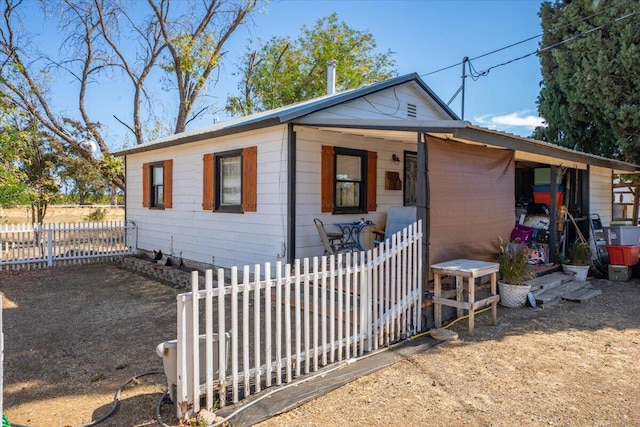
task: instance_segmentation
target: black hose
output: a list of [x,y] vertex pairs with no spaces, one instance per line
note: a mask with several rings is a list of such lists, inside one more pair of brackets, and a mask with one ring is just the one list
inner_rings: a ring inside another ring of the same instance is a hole
[[158,402],[157,407],[157,423],[162,427],[172,427],[164,422],[161,415],[161,408],[163,404],[167,399],[169,391],[167,388],[163,394]]
[[[95,426],[109,418],[115,412],[119,405],[120,396],[123,388],[130,383],[141,377],[149,375],[164,374],[165,371],[155,370],[153,371],[148,371],[134,376],[130,378],[121,385],[115,393],[113,403],[111,409],[106,413],[100,417],[80,427],[90,427]],[[168,394],[168,390],[166,390],[162,396],[157,408],[158,422],[162,427],[171,427],[161,421],[160,412],[160,408],[163,402],[166,398]],[[11,423],[11,427],[31,427],[31,426],[13,423]]]
[[113,404],[110,410],[106,413],[100,417],[87,424],[86,424],[81,427],[91,427],[96,425],[104,421],[111,416],[115,412],[119,405],[120,396],[123,388],[130,383],[141,377],[149,375],[164,374],[164,371],[154,370],[138,374],[130,378],[121,385],[115,393],[114,398]]

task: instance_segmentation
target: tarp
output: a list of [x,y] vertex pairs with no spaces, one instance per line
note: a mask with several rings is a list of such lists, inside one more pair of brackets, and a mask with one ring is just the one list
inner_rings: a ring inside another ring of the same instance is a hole
[[515,223],[515,156],[512,150],[490,148],[447,141],[431,137],[427,137],[430,220],[430,243],[429,248],[430,264],[462,258],[487,261],[494,260],[499,250],[501,236],[507,243]]

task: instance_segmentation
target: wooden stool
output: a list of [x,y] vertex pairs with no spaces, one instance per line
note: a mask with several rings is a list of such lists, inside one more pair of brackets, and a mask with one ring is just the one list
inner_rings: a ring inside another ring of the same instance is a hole
[[[462,317],[467,309],[469,316],[469,334],[473,336],[475,311],[486,306],[492,305],[492,319],[494,326],[497,322],[497,304],[500,298],[497,294],[497,273],[499,269],[499,263],[487,262],[463,259],[458,259],[451,261],[435,264],[431,266],[434,277],[434,294],[433,298],[434,308],[434,323],[437,328],[442,327],[442,306],[451,306],[457,308],[457,318]],[[475,302],[475,279],[489,275],[491,276],[490,296]],[[441,276],[455,276],[456,289],[443,293],[441,287]],[[468,278],[468,301],[464,301],[463,295],[464,283],[464,278]]]

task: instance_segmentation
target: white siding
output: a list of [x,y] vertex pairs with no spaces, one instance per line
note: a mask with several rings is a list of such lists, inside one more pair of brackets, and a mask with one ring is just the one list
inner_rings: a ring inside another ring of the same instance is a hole
[[[188,144],[173,148],[161,149],[127,156],[127,219],[134,220],[139,229],[138,244],[141,249],[158,250],[178,256],[182,252],[183,258],[227,267],[276,261],[279,249],[286,240],[287,154],[287,125],[262,130]],[[206,211],[202,210],[203,154],[220,152],[248,147],[257,145],[258,167],[257,185],[258,189],[257,212],[238,214]],[[164,210],[142,208],[142,163],[173,159],[173,208]]]
[[[404,142],[393,141],[376,138],[367,138],[330,131],[300,127],[296,127],[297,154],[296,189],[296,257],[321,256],[324,251],[313,221],[314,218],[320,218],[329,231],[338,231],[334,224],[340,222],[349,222],[363,218],[378,224],[379,228],[384,228],[385,213],[389,206],[403,205],[403,190],[385,190],[385,171],[399,171],[404,186],[403,168],[404,164],[403,152],[417,150],[416,135],[412,140]],[[321,213],[321,145],[372,151],[377,152],[377,211],[366,214],[341,214]],[[368,240],[370,229],[365,229],[362,240],[364,245]],[[397,154],[401,160],[397,166],[391,159],[393,154]]]
[[611,169],[593,166],[589,166],[589,184],[590,204],[589,209],[590,213],[599,214],[601,218],[603,225],[608,226],[612,219],[612,212],[613,196],[612,183],[613,175]]
[[312,118],[336,118],[340,119],[351,118],[374,119],[388,119],[392,118],[405,119],[411,119],[407,115],[408,104],[416,105],[416,120],[436,120],[451,119],[440,106],[435,103],[421,88],[413,83],[406,83],[403,85],[391,88],[321,111],[308,115]]

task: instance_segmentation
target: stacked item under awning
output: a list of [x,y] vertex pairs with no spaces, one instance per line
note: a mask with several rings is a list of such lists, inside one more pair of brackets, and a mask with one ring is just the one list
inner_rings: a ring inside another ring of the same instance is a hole
[[611,280],[624,281],[628,281],[632,275],[631,268],[639,263],[640,249],[640,227],[636,226],[611,226],[605,228],[605,236],[607,243],[607,248],[610,263],[609,268],[609,276]]

